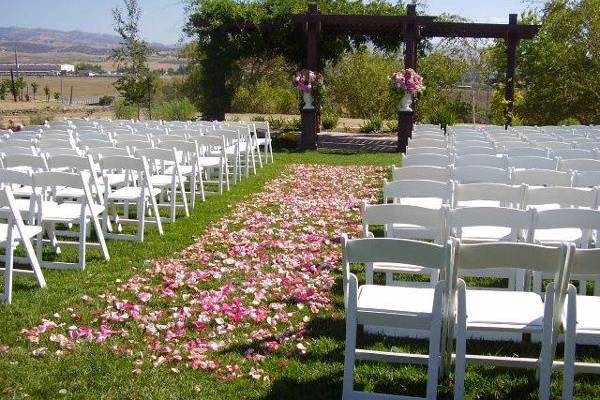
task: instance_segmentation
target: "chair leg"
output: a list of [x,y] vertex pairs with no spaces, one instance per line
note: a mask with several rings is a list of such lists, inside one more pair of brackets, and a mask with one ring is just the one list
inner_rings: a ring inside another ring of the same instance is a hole
[[160,216],[157,204],[156,199],[151,193],[150,195],[150,201],[152,209],[155,214],[155,218],[157,226],[158,231],[160,235],[163,235],[163,230]]
[[441,352],[441,338],[442,318],[441,313],[436,313],[433,318],[430,333],[429,351],[428,372],[426,397],[429,399],[436,399],[439,374],[440,370]]
[[145,195],[143,192],[141,197],[137,203],[137,217],[138,221],[137,236],[139,242],[144,242],[145,218]]
[[78,269],[82,271],[85,269],[86,259],[86,249],[87,237],[86,233],[87,229],[87,221],[84,213],[80,219],[79,240],[78,263]]
[[343,386],[343,391],[342,398],[346,399],[350,398],[354,390],[353,386],[354,378],[355,359],[357,327],[356,311],[357,307],[357,281],[352,275],[349,281],[348,300],[348,305],[346,311],[346,330],[345,353],[344,365]]
[[[181,194],[182,198],[183,206],[186,218],[187,217],[189,217],[189,210],[186,192],[184,183],[183,178],[180,174],[178,177]],[[173,196],[175,201],[175,193]]]
[[4,291],[3,302],[11,304],[12,300],[13,271],[14,258],[12,240],[12,236],[9,232],[9,238],[5,247],[6,251],[5,260],[4,283]]
[[552,334],[551,330],[552,324],[552,320],[547,324],[548,328],[544,326],[540,358],[539,381],[539,400],[546,400],[550,399],[550,390],[553,358],[552,349]]
[[562,399],[572,399],[573,397],[575,372],[576,350],[576,314],[576,306],[571,304],[575,297],[574,290],[570,290],[572,295],[569,300],[565,333],[564,338],[564,357],[563,380],[563,384]]
[[459,299],[457,306],[456,349],[455,367],[454,398],[456,400],[464,399],[465,391],[465,385],[466,353],[466,313],[464,299]]

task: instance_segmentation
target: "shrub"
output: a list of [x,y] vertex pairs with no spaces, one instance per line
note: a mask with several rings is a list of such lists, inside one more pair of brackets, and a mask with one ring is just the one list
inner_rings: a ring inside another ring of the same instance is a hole
[[268,117],[268,121],[271,129],[278,130],[282,132],[299,131],[302,129],[302,123],[299,118],[295,118],[288,120],[281,118]]
[[323,113],[321,117],[321,122],[323,129],[332,129],[336,128],[339,121],[339,119],[338,115],[331,113]]
[[285,84],[277,83],[273,83],[264,78],[260,78],[255,84],[243,84],[235,92],[231,108],[233,112],[242,113],[249,113],[272,114],[278,113],[283,114],[290,114],[298,111],[298,95],[289,82],[286,81]]
[[578,119],[571,117],[569,118],[564,119],[560,121],[559,121],[557,125],[561,126],[580,125],[581,125],[581,123]]
[[446,106],[441,106],[435,109],[433,113],[430,116],[429,123],[434,124],[446,125],[448,126],[456,124],[456,115],[450,106],[444,105]]
[[47,113],[39,112],[29,117],[29,124],[32,125],[41,125],[45,124],[46,121],[52,121],[55,117],[55,115],[51,113]]
[[124,99],[118,99],[114,102],[113,111],[114,115],[116,119],[123,119],[127,120],[132,119],[136,119],[138,115],[138,111],[136,106],[132,104],[127,104]]
[[103,106],[109,106],[113,104],[115,98],[113,97],[115,96],[104,95],[106,96],[102,96],[99,98],[98,105]]
[[359,130],[361,131],[359,132],[365,133],[378,132],[382,130],[384,121],[383,122],[383,118],[379,114],[375,114],[367,120],[366,120],[364,124],[360,126]]
[[266,121],[265,117],[263,116],[254,116],[252,119],[252,121],[258,122],[262,122]]
[[386,127],[389,131],[396,132],[398,131],[398,121],[396,120],[390,120],[386,122]]
[[195,119],[197,116],[197,111],[191,101],[185,97],[169,101],[159,104],[155,112],[157,118],[168,121],[186,121]]

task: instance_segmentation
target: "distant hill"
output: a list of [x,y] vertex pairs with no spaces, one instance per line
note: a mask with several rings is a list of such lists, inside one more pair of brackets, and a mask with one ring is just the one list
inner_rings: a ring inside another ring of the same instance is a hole
[[[119,37],[115,35],[92,33],[75,30],[76,31],[62,31],[46,29],[35,29],[16,27],[0,27],[0,52],[13,52],[16,45],[20,53],[36,54],[45,53],[62,53],[79,54],[93,56],[106,56],[110,54],[112,49],[119,45]],[[159,43],[151,43],[151,46],[162,53],[168,53],[175,51],[175,46],[170,46]]]

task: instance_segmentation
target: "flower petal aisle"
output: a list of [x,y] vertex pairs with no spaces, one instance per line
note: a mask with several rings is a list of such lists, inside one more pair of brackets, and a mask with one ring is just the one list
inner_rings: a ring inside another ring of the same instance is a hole
[[332,313],[332,289],[341,256],[337,238],[341,232],[360,234],[358,205],[362,199],[376,201],[385,170],[378,167],[346,167],[293,165],[289,167],[276,179],[268,183],[262,192],[235,206],[230,214],[211,226],[190,246],[170,259],[151,260],[143,271],[138,271],[126,281],[107,289],[97,298],[83,295],[81,303],[54,315],[52,320],[44,320],[38,326],[21,331],[34,346],[33,355],[49,357],[73,350],[82,343],[93,342],[106,346],[110,351],[133,358],[133,370],[140,373],[146,368],[162,365],[176,373],[182,368],[213,370],[218,377],[228,379],[243,377],[266,381],[270,378],[260,365],[270,353],[303,354],[311,349],[307,324],[318,313]]

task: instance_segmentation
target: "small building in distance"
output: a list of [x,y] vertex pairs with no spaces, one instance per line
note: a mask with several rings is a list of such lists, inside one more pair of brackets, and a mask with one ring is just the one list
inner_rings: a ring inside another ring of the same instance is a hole
[[[26,76],[57,76],[62,74],[73,73],[75,70],[75,66],[71,64],[34,64],[18,63],[18,74]],[[0,64],[0,76],[10,75],[11,69],[16,75],[17,69],[14,63],[9,64]]]

